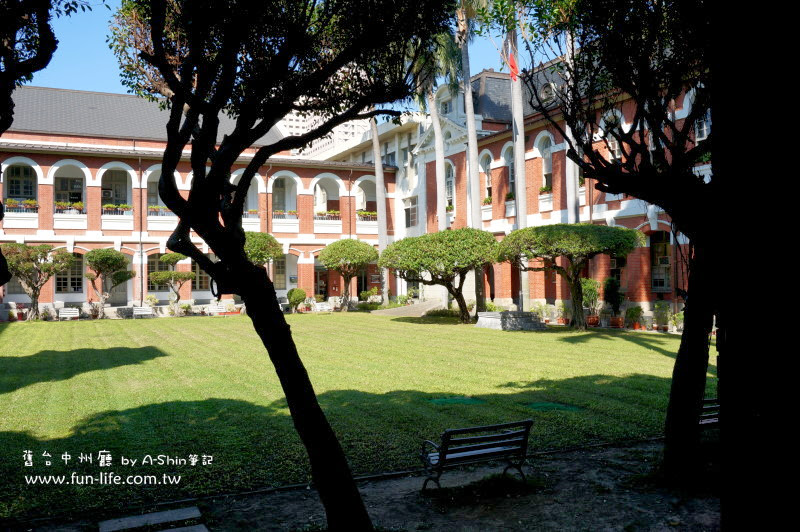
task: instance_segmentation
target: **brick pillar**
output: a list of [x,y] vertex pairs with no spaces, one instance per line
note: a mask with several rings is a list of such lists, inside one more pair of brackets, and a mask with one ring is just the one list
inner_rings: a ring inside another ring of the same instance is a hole
[[271,217],[271,212],[268,208],[267,193],[258,193],[258,206],[260,227],[260,231],[266,233],[268,232],[268,227],[267,222],[269,218],[267,217]]
[[87,230],[92,231],[101,231],[101,225],[102,202],[101,193],[101,187],[92,186],[90,187],[86,187],[86,196],[85,207],[87,215]]
[[[39,304],[48,303],[52,303],[54,299],[55,285],[55,278],[51,276],[51,279],[46,282],[40,291]],[[88,283],[88,279],[83,282]]]
[[299,262],[297,266],[298,272],[298,288],[302,288],[308,296],[313,296],[314,290],[314,263],[305,263]]
[[[136,273],[132,280],[133,284],[132,299],[138,305],[139,301],[146,297],[146,291],[147,287],[146,278],[146,271],[143,271],[140,264],[140,259],[137,252],[134,256],[131,263],[131,270]],[[142,284],[144,285],[144,294],[140,294]],[[141,282],[144,278],[144,283]]]
[[[179,299],[182,301],[192,299],[192,281],[188,281],[182,286],[179,291]],[[191,259],[187,259],[186,261],[182,261],[176,264],[175,270],[181,272],[191,272],[192,270]]]
[[39,229],[44,230],[53,230],[54,196],[54,185],[44,185],[40,184],[38,187],[38,202],[39,206],[38,213],[38,217]]
[[340,201],[342,225],[342,233],[355,235],[357,232],[356,227],[357,217],[355,205],[355,197],[350,196],[348,197],[342,197]]
[[314,196],[312,195],[305,194],[297,196],[297,203],[299,219],[299,233],[304,234],[314,234],[314,229],[313,213],[314,205]]
[[[134,188],[132,191],[132,204],[133,209],[132,212],[134,224],[134,232],[137,232],[141,230],[146,230],[146,226],[147,206],[141,204],[143,194],[146,194],[146,189]],[[140,216],[140,212],[143,212],[142,216]]]

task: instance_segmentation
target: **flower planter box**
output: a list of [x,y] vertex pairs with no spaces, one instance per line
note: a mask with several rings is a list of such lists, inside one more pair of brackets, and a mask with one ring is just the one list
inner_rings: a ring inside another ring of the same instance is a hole
[[635,330],[645,330],[648,328],[644,325],[639,323],[639,322],[635,322],[632,324],[632,328]]
[[624,324],[624,318],[622,317],[610,317],[609,320],[610,327],[615,328],[623,328]]
[[561,325],[567,325],[569,322],[569,320],[565,318],[557,318],[557,323]]
[[587,321],[587,325],[591,327],[599,327],[600,325],[600,317],[596,315],[590,315],[586,317]]

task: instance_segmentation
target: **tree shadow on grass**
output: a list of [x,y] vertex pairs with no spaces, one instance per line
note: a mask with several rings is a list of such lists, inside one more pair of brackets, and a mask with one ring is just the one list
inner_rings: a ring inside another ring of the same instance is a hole
[[37,383],[63,381],[83,373],[99,370],[105,370],[122,366],[142,363],[167,355],[157,348],[150,346],[136,348],[115,347],[107,349],[77,349],[66,351],[46,350],[27,356],[0,356],[0,394],[8,393]]
[[391,318],[391,321],[405,323],[423,325],[447,325],[454,326],[452,325],[474,326],[474,322],[467,324],[462,324],[458,317],[427,316],[423,316],[421,317],[399,317]]
[[[284,399],[261,405],[237,400],[213,398],[195,401],[176,401],[97,413],[79,422],[66,437],[41,439],[29,432],[0,431],[0,519],[62,516],[62,520],[82,514],[94,520],[116,516],[134,507],[195,496],[226,493],[310,481],[307,456],[294,430]],[[603,441],[614,441],[660,434],[669,390],[669,379],[647,375],[610,376],[590,375],[560,380],[542,380],[500,384],[496,393],[472,394],[446,386],[429,390],[397,390],[384,393],[370,393],[357,390],[333,390],[319,394],[319,401],[336,432],[355,474],[416,469],[421,465],[417,456],[422,440],[437,439],[444,429],[485,425],[533,418],[530,451]],[[24,475],[71,475],[72,471],[79,475],[112,472],[119,475],[182,475],[179,485],[134,486],[118,485],[26,485]],[[188,459],[193,454],[214,456],[210,466],[173,464],[140,464],[145,455]],[[99,468],[96,454],[105,449],[113,456],[112,467]],[[540,410],[530,406],[547,402],[574,406],[569,410]],[[477,401],[440,403],[436,399],[464,395]],[[34,467],[23,467],[24,450],[33,451]],[[94,463],[78,463],[79,453],[93,453]],[[122,456],[140,460],[135,467],[121,464]],[[51,453],[52,466],[44,466],[42,452]],[[65,451],[73,457],[68,466],[60,459]]]

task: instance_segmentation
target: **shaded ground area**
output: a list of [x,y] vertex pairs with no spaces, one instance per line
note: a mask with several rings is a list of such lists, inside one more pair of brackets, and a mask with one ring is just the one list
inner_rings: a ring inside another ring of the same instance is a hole
[[[693,494],[656,487],[648,478],[662,446],[661,442],[649,442],[622,447],[601,447],[540,456],[530,460],[531,466],[527,485],[515,480],[505,481],[493,476],[500,470],[495,467],[481,467],[466,471],[450,471],[443,476],[443,491],[430,490],[429,495],[420,495],[421,476],[362,483],[361,489],[375,524],[391,529],[480,531],[499,530],[719,530],[719,496],[712,490],[699,488]],[[200,505],[210,530],[270,530],[315,529],[324,523],[323,511],[315,493],[309,490],[295,491],[208,501]]]

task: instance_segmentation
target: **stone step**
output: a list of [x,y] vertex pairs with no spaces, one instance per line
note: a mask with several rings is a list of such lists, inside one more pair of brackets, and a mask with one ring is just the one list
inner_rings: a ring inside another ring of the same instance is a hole
[[195,505],[191,507],[170,510],[114,519],[103,521],[98,524],[100,532],[112,532],[133,529],[137,528],[193,519],[201,517],[201,513]]
[[209,532],[207,527],[201,523],[197,525],[175,528],[164,529],[160,532]]

